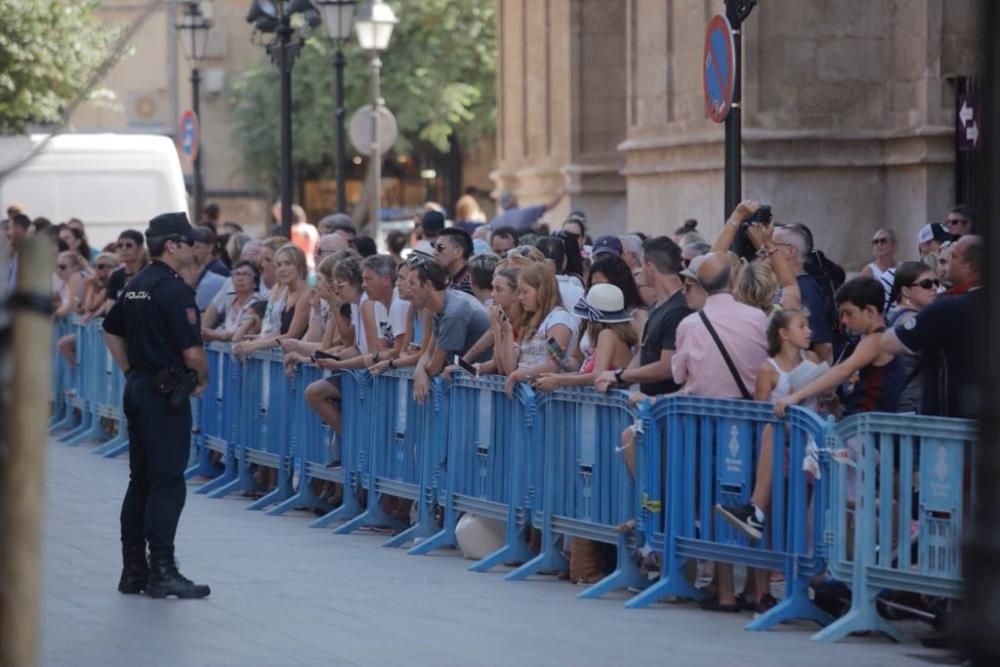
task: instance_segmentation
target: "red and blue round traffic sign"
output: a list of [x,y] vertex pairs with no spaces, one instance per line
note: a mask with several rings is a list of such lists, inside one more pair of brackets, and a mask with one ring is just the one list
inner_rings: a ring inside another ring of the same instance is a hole
[[707,115],[716,123],[722,123],[729,113],[735,88],[736,65],[735,60],[735,47],[731,24],[724,15],[715,15],[709,24],[706,33],[704,51],[704,64],[703,81]]
[[200,127],[198,118],[193,111],[187,109],[181,117],[178,130],[178,146],[181,156],[187,161],[194,162],[197,157],[200,145]]

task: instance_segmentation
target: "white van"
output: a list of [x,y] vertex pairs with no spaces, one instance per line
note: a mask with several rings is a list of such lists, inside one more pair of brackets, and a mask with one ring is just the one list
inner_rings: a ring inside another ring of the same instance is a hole
[[[22,167],[0,179],[0,205],[22,204],[29,217],[45,216],[57,224],[75,216],[84,222],[90,245],[96,249],[116,240],[119,233],[129,227],[144,231],[149,220],[159,213],[188,210],[188,201],[176,146],[170,138],[160,135],[116,134],[62,134],[54,137],[36,157]],[[0,175],[18,162],[44,139],[46,135],[0,136]]]

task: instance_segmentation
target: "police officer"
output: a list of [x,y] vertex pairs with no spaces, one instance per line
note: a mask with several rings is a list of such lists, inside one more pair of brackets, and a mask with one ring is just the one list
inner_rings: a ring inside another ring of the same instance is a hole
[[196,585],[178,572],[174,556],[174,537],[185,499],[186,485],[183,475],[189,457],[192,417],[186,389],[197,395],[207,384],[207,362],[200,335],[200,315],[195,303],[195,292],[177,274],[192,263],[193,230],[185,213],[164,213],[152,219],[145,234],[152,262],[129,282],[103,321],[108,348],[127,376],[122,405],[128,421],[130,478],[120,514],[123,568],[118,591],[133,594],[144,591],[151,597],[203,598],[211,592],[207,585]]

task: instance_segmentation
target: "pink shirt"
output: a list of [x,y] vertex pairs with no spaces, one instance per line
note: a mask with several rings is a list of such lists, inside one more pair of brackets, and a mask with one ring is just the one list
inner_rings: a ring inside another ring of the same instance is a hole
[[[694,313],[686,317],[678,326],[676,339],[677,347],[672,359],[673,380],[684,385],[682,391],[687,394],[721,398],[743,398],[741,393],[716,344],[698,314]],[[767,361],[766,330],[769,318],[759,309],[737,302],[730,293],[709,295],[703,310],[725,346],[749,392],[753,395],[757,370]]]

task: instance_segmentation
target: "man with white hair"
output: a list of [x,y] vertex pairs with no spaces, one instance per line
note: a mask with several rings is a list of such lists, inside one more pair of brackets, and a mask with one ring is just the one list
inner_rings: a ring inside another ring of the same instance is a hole
[[623,249],[622,258],[626,263],[633,274],[642,269],[642,246],[643,242],[641,237],[635,234],[626,234],[618,237],[622,245]]
[[833,363],[833,333],[836,320],[835,307],[827,298],[814,278],[806,272],[804,263],[809,250],[809,240],[798,227],[780,226],[774,229],[773,238],[775,247],[780,252],[794,274],[801,293],[802,306],[808,313],[809,324],[812,334],[812,349],[824,362]]

